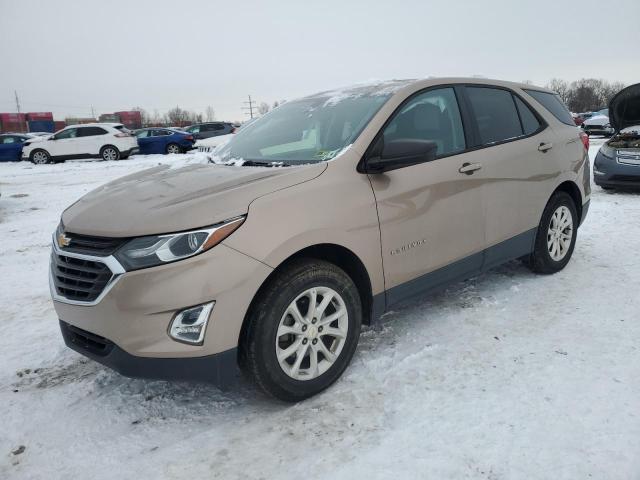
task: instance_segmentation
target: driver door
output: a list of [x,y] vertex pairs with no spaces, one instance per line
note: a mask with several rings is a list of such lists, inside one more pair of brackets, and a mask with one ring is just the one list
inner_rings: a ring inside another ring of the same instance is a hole
[[485,237],[483,210],[483,183],[481,170],[463,173],[459,171],[466,159],[466,140],[455,90],[451,87],[437,87],[413,95],[397,111],[382,132],[384,141],[403,139],[421,139],[435,142],[437,148],[435,160],[369,176],[376,200],[380,225],[382,254],[388,307],[407,298],[456,279],[465,277],[480,270]]
[[53,136],[51,140],[46,141],[46,148],[51,156],[72,156],[78,154],[77,135],[77,128],[69,128],[59,132]]

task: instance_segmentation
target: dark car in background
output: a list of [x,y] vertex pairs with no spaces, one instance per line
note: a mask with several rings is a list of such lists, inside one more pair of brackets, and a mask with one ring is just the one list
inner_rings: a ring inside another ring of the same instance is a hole
[[193,135],[187,132],[175,130],[167,128],[146,128],[138,130],[134,132],[138,142],[139,153],[144,154],[170,154],[183,153],[194,148],[195,139]]
[[640,187],[640,83],[627,87],[614,96],[610,102],[608,111],[610,124],[616,133],[602,145],[594,161],[594,179],[595,183],[605,189],[632,187]]
[[185,131],[192,134],[196,140],[234,133],[236,129],[235,125],[229,122],[208,122],[206,123],[201,123],[192,125],[186,128]]
[[31,138],[31,136],[23,134],[0,134],[0,161],[20,161],[22,153],[23,143]]

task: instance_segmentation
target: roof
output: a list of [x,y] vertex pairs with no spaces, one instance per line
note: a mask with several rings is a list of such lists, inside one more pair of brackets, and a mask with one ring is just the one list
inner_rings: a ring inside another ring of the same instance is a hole
[[123,125],[122,123],[118,122],[93,122],[95,123],[90,123],[76,124],[68,125],[64,128],[68,128],[72,127],[77,128],[77,127],[98,126],[108,126],[112,127],[116,126]]

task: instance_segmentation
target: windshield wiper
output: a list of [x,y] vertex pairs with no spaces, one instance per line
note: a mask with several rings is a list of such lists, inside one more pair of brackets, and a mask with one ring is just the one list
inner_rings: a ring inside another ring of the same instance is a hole
[[245,160],[242,164],[242,166],[259,167],[273,167],[278,166],[287,167],[291,165],[281,161],[276,161],[272,162],[252,160]]

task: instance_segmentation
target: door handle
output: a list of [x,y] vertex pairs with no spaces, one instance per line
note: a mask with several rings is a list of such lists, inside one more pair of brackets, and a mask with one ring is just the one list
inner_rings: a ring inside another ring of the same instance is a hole
[[473,174],[476,171],[481,169],[482,165],[478,163],[470,163],[466,162],[462,164],[463,165],[459,168],[459,172],[462,173],[469,175]]
[[551,143],[545,143],[543,142],[539,144],[538,149],[541,152],[545,153],[553,147],[553,144]]

